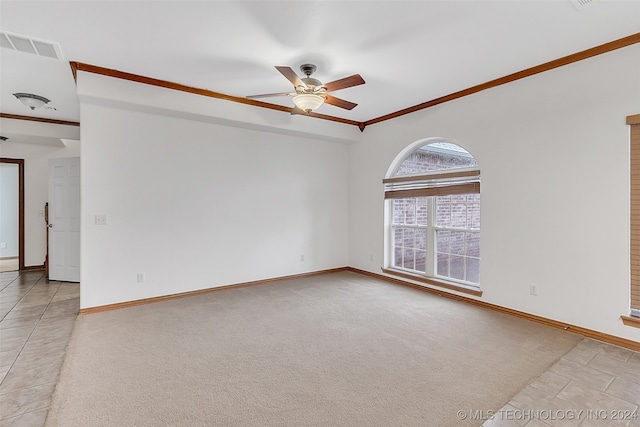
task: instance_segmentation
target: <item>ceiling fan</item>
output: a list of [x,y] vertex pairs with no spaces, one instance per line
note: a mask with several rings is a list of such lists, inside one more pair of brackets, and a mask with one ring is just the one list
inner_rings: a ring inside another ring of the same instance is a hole
[[347,77],[324,84],[311,76],[316,71],[317,67],[312,64],[304,64],[300,66],[301,72],[307,76],[301,79],[290,67],[284,66],[276,66],[275,68],[294,85],[295,92],[289,92],[266,94],[247,96],[248,99],[281,96],[292,96],[295,107],[291,114],[307,114],[313,111],[325,103],[349,110],[353,109],[357,104],[327,94],[330,92],[354,86],[360,85],[365,83],[362,77],[358,74]]

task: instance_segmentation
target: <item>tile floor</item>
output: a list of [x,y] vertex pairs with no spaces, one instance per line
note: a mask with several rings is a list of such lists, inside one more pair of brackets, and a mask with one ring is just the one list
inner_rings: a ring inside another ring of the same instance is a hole
[[[640,353],[585,338],[546,372],[536,379],[483,425],[487,427],[508,426],[546,427],[550,425],[555,426],[619,426],[640,427]],[[489,419],[491,414],[483,414]]]
[[44,425],[50,401],[63,361],[67,344],[79,309],[79,284],[50,281],[44,278],[44,271],[16,272],[0,272],[0,426],[25,426],[34,427]]
[[[56,385],[68,342],[79,307],[79,284],[52,282],[45,279],[42,271],[0,273],[0,427],[15,427],[21,426],[38,427],[44,425],[52,393]],[[475,416],[479,424],[487,427],[504,426],[546,427],[551,426],[617,426],[640,427],[640,353],[609,345],[586,338],[546,372],[536,379],[495,414],[481,408],[471,408],[464,416]]]

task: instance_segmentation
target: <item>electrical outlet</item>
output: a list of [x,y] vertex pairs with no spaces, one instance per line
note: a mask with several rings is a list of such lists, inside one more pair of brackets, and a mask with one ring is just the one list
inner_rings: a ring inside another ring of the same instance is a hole
[[101,215],[95,215],[95,225],[106,225],[107,223],[107,216],[103,214]]
[[145,282],[146,276],[145,278],[145,273],[137,273],[137,281],[138,283],[142,283]]
[[0,244],[0,248],[4,248],[2,249],[6,248],[7,245],[6,242],[1,242]]
[[304,254],[301,254],[300,257],[300,261],[303,262],[305,261],[305,257]]
[[530,284],[530,295],[535,296],[537,296],[538,295],[537,286],[538,285]]

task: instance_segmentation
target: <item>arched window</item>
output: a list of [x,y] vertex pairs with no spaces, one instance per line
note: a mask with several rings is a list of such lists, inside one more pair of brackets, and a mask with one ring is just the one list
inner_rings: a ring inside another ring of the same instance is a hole
[[412,277],[425,278],[428,283],[463,290],[479,291],[480,275],[480,171],[477,162],[469,152],[459,146],[443,140],[431,139],[398,156],[384,182],[385,187],[386,223],[387,230],[385,242],[386,252],[386,272]]

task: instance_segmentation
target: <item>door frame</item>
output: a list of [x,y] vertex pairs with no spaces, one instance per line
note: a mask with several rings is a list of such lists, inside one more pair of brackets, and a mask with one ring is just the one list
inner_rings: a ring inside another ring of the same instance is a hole
[[16,159],[0,157],[0,163],[14,164],[18,164],[18,245],[19,269],[20,271],[25,270],[25,228],[24,211],[25,213],[24,204],[25,197],[24,190],[24,159]]

